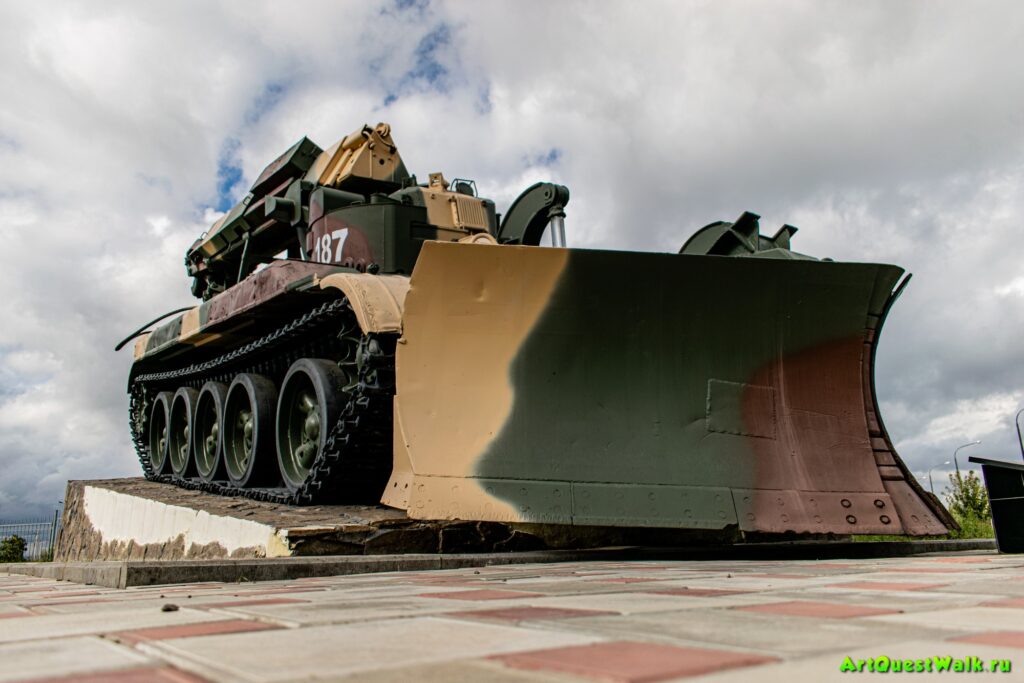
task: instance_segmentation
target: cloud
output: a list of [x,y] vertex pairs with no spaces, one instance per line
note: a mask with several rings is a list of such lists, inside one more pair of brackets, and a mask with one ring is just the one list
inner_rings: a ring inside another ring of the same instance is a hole
[[415,1],[299,4],[190,2],[142,5],[124,0],[97,7],[55,2],[43,13],[11,3],[0,10],[0,87],[8,95],[0,112],[0,236],[8,258],[0,272],[0,464],[0,518],[43,511],[61,496],[65,479],[136,474],[126,426],[128,354],[110,351],[120,337],[159,313],[191,303],[183,252],[277,155],[305,134],[325,146],[366,122],[389,121],[410,171],[471,178],[503,209],[529,183],[548,178],[571,187],[567,226],[571,246],[674,251],[699,226],[752,209],[771,227],[789,222],[801,228],[793,247],[817,256],[898,263],[915,275],[887,322],[878,352],[878,391],[889,431],[913,469],[922,473],[970,438],[985,438],[978,454],[1013,458],[1016,447],[1011,415],[1024,385],[1023,266],[1013,250],[1024,205],[1024,82],[1018,77],[1024,9],[1012,1],[975,4],[652,2],[644,6],[528,1],[492,4]]

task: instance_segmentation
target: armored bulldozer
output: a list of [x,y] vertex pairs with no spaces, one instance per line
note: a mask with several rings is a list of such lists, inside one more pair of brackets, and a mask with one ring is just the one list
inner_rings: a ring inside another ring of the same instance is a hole
[[326,150],[303,138],[267,167],[245,197],[188,249],[185,262],[200,304],[144,326],[137,336],[129,382],[131,435],[147,479],[285,503],[380,503],[406,510],[411,518],[771,532],[940,535],[954,525],[942,505],[921,488],[897,455],[878,413],[872,372],[878,336],[887,313],[908,279],[897,266],[820,260],[791,251],[792,225],[763,236],[755,213],[702,227],[674,254],[565,249],[564,218],[570,192],[556,183],[538,183],[522,193],[501,217],[470,181],[432,173],[424,184],[408,173],[386,125],[364,126]]

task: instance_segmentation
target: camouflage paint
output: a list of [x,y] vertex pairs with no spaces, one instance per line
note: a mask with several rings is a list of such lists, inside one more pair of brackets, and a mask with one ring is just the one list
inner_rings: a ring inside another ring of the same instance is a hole
[[[407,507],[413,517],[699,528],[721,528],[734,523],[744,530],[856,533],[945,533],[943,522],[914,496],[919,523],[901,521],[905,501],[886,492],[867,420],[877,410],[863,383],[878,323],[902,269],[887,265],[463,245],[427,244],[421,254],[406,302],[403,341],[399,344],[396,427],[401,433],[397,467],[383,501]],[[905,469],[888,449],[887,459],[907,480]]]
[[[240,335],[227,332],[255,316],[262,324],[287,322],[296,316],[296,297],[310,298],[317,293],[334,291],[347,296],[364,331],[396,333],[401,330],[401,313],[409,278],[401,276],[375,276],[358,274],[353,269],[312,262],[277,261],[228,290],[159,326],[150,333],[139,337],[135,346],[135,360],[144,362],[158,360],[205,345],[216,349],[238,342]],[[246,329],[241,336],[252,334]]]
[[[453,191],[439,172],[420,185],[407,172],[386,125],[363,126],[325,151],[304,137],[265,169],[247,196],[190,248],[185,260],[197,294],[207,300],[137,340],[132,374],[181,368],[241,346],[289,322],[327,298],[347,297],[363,333],[398,335],[394,424],[393,471],[381,500],[419,518],[766,531],[939,534],[953,523],[937,500],[924,493],[899,459],[878,415],[873,383],[873,359],[880,330],[902,270],[894,266],[821,262],[789,250],[795,227],[783,226],[773,237],[762,236],[755,213],[705,226],[686,242],[678,255],[535,248],[549,219],[564,216],[567,188],[540,182],[519,196],[498,226],[494,204],[459,182]],[[274,260],[284,250],[292,259]]]
[[315,287],[319,278],[348,270],[325,264],[291,261],[278,261],[254,273],[232,288],[155,328],[151,333],[141,336],[136,340],[134,357],[137,363],[151,361],[207,344],[214,349],[237,341],[239,337],[224,333],[246,321],[246,315],[258,309],[263,323],[269,322],[267,313],[276,308],[281,309],[280,322],[294,317],[294,310],[284,301],[276,301],[303,288]]

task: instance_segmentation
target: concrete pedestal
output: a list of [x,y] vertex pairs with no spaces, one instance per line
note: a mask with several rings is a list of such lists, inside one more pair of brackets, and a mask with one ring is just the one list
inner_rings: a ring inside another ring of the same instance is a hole
[[242,559],[291,556],[468,553],[484,553],[632,545],[675,546],[736,540],[724,535],[666,529],[640,529],[455,521],[410,520],[403,511],[383,506],[331,506],[297,507],[215,495],[135,478],[68,482],[64,516],[54,560],[60,562],[124,560]]

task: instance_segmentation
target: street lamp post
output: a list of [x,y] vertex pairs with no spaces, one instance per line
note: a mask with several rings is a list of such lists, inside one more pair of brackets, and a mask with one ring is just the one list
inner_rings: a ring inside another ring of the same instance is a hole
[[[928,470],[928,478],[931,492],[934,496],[934,487],[932,477],[932,470],[939,466],[941,465],[937,465]],[[945,461],[942,465],[946,465],[950,464],[950,461]]]
[[980,440],[976,440],[969,443],[961,445],[954,450],[954,455],[953,457],[957,476],[959,480],[960,472],[957,458],[956,456],[959,450],[974,445],[980,444],[982,442]]
[[1020,427],[1019,419],[1022,413],[1024,413],[1024,408],[1020,409],[1015,416],[1015,423],[1018,435],[1018,439],[1020,446],[1021,451],[1022,459],[1024,459],[1024,438],[1022,438],[1021,425]]

